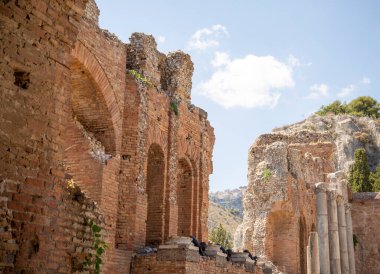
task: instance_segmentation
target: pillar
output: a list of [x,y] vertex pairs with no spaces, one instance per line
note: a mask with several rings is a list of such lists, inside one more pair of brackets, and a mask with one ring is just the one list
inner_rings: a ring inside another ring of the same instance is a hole
[[307,274],[320,274],[320,265],[319,254],[318,233],[316,232],[311,232],[309,238],[309,243],[307,247]]
[[347,237],[347,243],[349,262],[349,272],[350,274],[354,274],[356,273],[355,266],[355,257],[354,253],[353,236],[352,226],[351,211],[351,206],[350,204],[346,204],[346,217]]
[[327,192],[328,194],[328,222],[329,238],[330,272],[333,274],[341,274],[340,257],[339,233],[338,226],[337,203],[336,199],[337,195],[335,189]]
[[347,238],[346,213],[346,211],[344,203],[344,197],[338,195],[337,200],[337,207],[338,219],[339,235],[340,251],[340,255],[341,273],[344,274],[349,274],[349,259],[348,255]]
[[328,222],[327,199],[326,194],[327,184],[323,183],[318,183],[316,186],[317,210],[317,222],[318,242],[319,248],[320,270],[320,274],[330,274],[329,249],[329,245]]

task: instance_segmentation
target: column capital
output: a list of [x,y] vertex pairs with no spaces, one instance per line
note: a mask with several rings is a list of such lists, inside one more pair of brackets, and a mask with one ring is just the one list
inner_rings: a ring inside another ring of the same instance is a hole
[[337,204],[340,205],[344,205],[344,197],[343,196],[338,194],[336,200],[337,200]]
[[324,192],[322,193],[326,193],[328,189],[328,184],[324,182],[320,182],[318,183],[317,183],[314,185],[316,194]]
[[329,190],[327,191],[328,199],[333,200],[335,200],[336,199],[338,195],[336,190]]

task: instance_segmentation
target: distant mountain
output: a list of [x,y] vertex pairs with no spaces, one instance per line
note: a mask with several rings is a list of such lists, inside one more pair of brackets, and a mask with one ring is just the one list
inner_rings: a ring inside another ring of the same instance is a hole
[[243,193],[245,192],[246,188],[247,187],[243,186],[236,189],[234,189],[230,190],[230,189],[224,191],[210,192],[209,195],[209,200],[215,203],[216,204],[221,206],[230,211],[230,213],[241,218],[243,217],[243,204],[242,206]]

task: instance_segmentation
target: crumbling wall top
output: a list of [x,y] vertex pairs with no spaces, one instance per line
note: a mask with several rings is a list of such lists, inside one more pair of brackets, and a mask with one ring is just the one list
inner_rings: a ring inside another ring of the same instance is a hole
[[84,17],[85,17],[91,21],[96,25],[98,25],[99,21],[99,13],[100,15],[99,7],[98,9],[96,2],[95,4],[95,0],[89,0],[87,3],[84,13]]
[[157,44],[153,36],[140,33],[133,33],[130,38],[130,44],[126,44],[127,54],[127,70],[134,70],[141,74],[150,81],[153,86],[159,91],[163,90],[168,96],[177,100],[185,102],[189,105],[191,98],[192,78],[194,66],[189,55],[181,51],[171,52],[167,56],[157,50]]
[[165,77],[163,80],[163,88],[167,91],[170,96],[176,94],[183,100],[190,103],[191,97],[192,80],[191,82],[194,69],[194,66],[189,55],[181,51],[177,51],[168,54],[165,65]]

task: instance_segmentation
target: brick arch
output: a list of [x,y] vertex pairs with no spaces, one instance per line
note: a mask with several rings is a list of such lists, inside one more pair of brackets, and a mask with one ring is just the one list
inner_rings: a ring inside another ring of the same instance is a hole
[[118,134],[121,127],[121,121],[122,123],[121,114],[122,112],[115,92],[108,78],[101,65],[95,56],[91,52],[88,48],[83,45],[80,41],[77,41],[74,48],[72,51],[73,62],[78,61],[85,69],[88,73],[96,87],[102,95],[109,114],[111,115],[112,126],[115,133],[115,137],[116,149],[119,150],[119,138],[120,134]]
[[177,169],[177,194],[178,216],[178,227],[177,232],[178,236],[189,236],[193,233],[193,229],[192,225],[193,221],[193,190],[194,178],[192,166],[190,161],[187,158],[183,157],[179,159]]
[[71,90],[70,95],[73,114],[78,122],[83,126],[86,131],[91,133],[104,147],[106,153],[115,156],[116,149],[115,138],[115,132],[110,113],[108,111],[104,97],[89,73],[83,65],[75,58],[73,58],[71,66]]
[[155,245],[163,242],[164,232],[164,212],[165,168],[165,160],[164,153],[160,145],[153,143],[149,148],[147,156],[147,179],[146,183],[147,203],[146,237],[146,244],[150,245],[153,244]]

